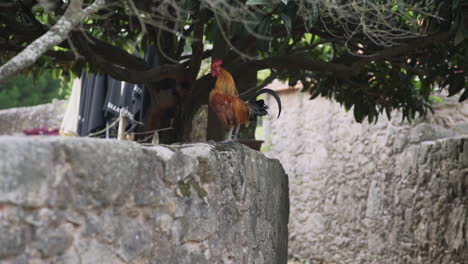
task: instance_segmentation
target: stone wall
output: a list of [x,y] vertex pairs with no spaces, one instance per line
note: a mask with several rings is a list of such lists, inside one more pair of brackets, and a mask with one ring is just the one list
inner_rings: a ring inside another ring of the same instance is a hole
[[291,209],[289,231],[290,258],[309,260],[313,263],[383,263],[468,263],[468,139],[460,137],[468,131],[468,105],[455,103],[456,98],[445,99],[447,103],[435,107],[435,114],[409,124],[401,121],[401,116],[396,112],[390,121],[383,115],[376,124],[355,122],[351,111],[347,113],[339,104],[323,99],[309,100],[307,95],[290,91],[281,95],[285,109],[280,119],[270,118],[265,124],[269,142],[267,155],[280,160],[290,178],[290,193]]
[[0,110],[0,135],[13,135],[22,134],[23,129],[40,128],[38,127],[51,128],[59,128],[61,124],[66,108],[67,102],[63,100],[54,100],[52,103],[28,107],[22,107]]
[[287,253],[287,230],[289,206],[288,197],[288,180],[280,163],[238,144],[200,144],[145,147],[135,143],[112,140],[50,137],[20,137],[2,136],[0,140],[0,263],[165,263],[183,264],[196,263],[286,263]]

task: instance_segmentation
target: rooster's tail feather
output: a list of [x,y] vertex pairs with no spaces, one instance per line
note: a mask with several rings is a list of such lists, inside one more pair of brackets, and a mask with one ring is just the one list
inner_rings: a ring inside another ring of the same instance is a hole
[[255,98],[261,94],[267,93],[273,96],[276,101],[278,104],[278,117],[280,116],[282,108],[281,101],[277,93],[274,91],[270,89],[262,89],[258,91],[257,91],[253,97],[249,101],[250,107],[251,109],[250,120],[254,120],[259,116],[264,116],[268,114],[268,108],[269,108],[262,99],[258,100]]
[[250,113],[249,120],[253,121],[254,119],[255,121],[258,116],[263,116],[268,115],[268,111],[267,111],[269,107],[265,104],[264,100],[261,100],[263,99],[252,102],[250,102],[250,109],[251,109]]

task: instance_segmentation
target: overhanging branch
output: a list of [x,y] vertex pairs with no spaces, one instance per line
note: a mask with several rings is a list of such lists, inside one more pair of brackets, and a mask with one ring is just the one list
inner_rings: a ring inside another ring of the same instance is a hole
[[[151,68],[147,63],[138,65],[140,69],[136,69],[130,65],[126,65],[125,63],[120,64],[115,60],[109,60],[91,48],[92,44],[87,41],[80,32],[72,32],[71,37],[81,55],[83,55],[86,59],[92,65],[116,79],[132,83],[148,83],[160,81],[164,79],[186,80],[186,72],[182,65],[174,64],[169,64],[161,65],[155,68]],[[132,56],[129,53],[128,56]]]
[[[371,56],[367,57],[362,57],[350,55],[348,59],[333,61],[329,62],[304,56],[294,55],[286,55],[276,56],[260,60],[249,61],[235,65],[231,65],[230,69],[234,72],[247,68],[254,70],[270,69],[285,70],[305,70],[319,72],[328,72],[343,75],[356,75],[365,69],[365,66],[372,62],[388,59],[405,55],[409,55],[416,50],[428,47],[437,43],[450,40],[451,32],[443,32],[436,35],[420,38],[409,43],[398,47],[385,48]],[[338,63],[338,61],[353,61],[349,64],[343,63]]]
[[197,76],[200,69],[201,64],[203,57],[203,43],[204,27],[204,23],[205,21],[201,18],[199,18],[194,24],[194,30],[193,34],[194,38],[192,45],[192,56],[190,60],[189,69],[191,73],[190,79],[195,80]]
[[366,65],[371,62],[380,61],[390,58],[405,55],[409,55],[417,49],[422,49],[441,42],[448,41],[451,35],[451,32],[443,32],[438,34],[430,36],[419,38],[406,44],[397,47],[387,48],[380,51],[371,56],[365,57],[356,61],[352,66],[354,72],[360,72],[364,67]]
[[[44,53],[45,56],[51,57],[61,62],[69,62],[76,58],[74,57],[73,52],[63,51],[59,51],[49,50]],[[25,49],[21,46],[10,45],[2,43],[0,43],[0,49],[12,51],[18,53]]]
[[27,67],[33,64],[35,61],[52,47],[61,43],[65,39],[66,39],[70,31],[74,29],[84,18],[102,8],[105,4],[105,0],[95,0],[93,4],[82,10],[82,0],[71,0],[65,13],[51,29],[34,41],[16,56],[0,67],[0,82],[4,82],[10,77]]
[[[114,64],[119,65],[123,67],[130,68],[136,70],[147,70],[151,68],[144,59],[132,55],[123,50],[104,41],[94,38],[90,38],[92,42],[86,42],[89,47],[95,54],[99,54],[102,58]],[[86,34],[83,32],[78,33],[72,33],[76,36],[78,34]],[[83,37],[84,42],[85,41]]]
[[276,56],[268,58],[261,60],[251,61],[239,64],[231,67],[232,71],[238,71],[242,69],[248,68],[253,70],[272,69],[270,68],[281,70],[301,70],[320,71],[324,71],[333,72],[341,74],[348,74],[352,72],[352,68],[345,65],[328,62],[321,60],[317,60],[308,58],[304,56],[289,56],[286,55],[282,56]]

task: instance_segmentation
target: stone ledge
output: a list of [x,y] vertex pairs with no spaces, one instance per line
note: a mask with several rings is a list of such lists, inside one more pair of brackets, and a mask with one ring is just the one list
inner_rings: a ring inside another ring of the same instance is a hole
[[0,140],[0,235],[0,263],[233,263],[287,263],[287,228],[289,208],[288,193],[288,180],[280,163],[238,144],[199,144],[144,147],[136,143],[96,139],[49,137],[16,137],[2,136]]
[[67,101],[63,100],[56,100],[51,103],[27,107],[22,107],[0,110],[0,135],[23,135],[22,130],[40,127],[51,128],[59,128],[61,124],[67,105]]

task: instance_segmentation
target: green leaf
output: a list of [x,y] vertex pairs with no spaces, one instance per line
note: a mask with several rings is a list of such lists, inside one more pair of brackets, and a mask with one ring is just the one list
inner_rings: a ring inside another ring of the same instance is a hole
[[468,98],[468,89],[465,89],[462,95],[460,96],[459,101],[460,102],[462,102]]
[[285,8],[282,12],[288,15],[290,18],[292,22],[293,25],[295,21],[297,17],[297,15],[298,7],[295,1],[289,1]]
[[453,33],[454,32],[458,29],[460,22],[461,24],[460,14],[461,13],[457,12],[454,19],[453,18],[453,22],[450,27],[449,32]]
[[[270,36],[271,34],[271,23],[270,19],[266,18],[265,18],[257,25],[256,29],[256,33],[263,36]],[[266,53],[269,49],[270,45],[270,41],[267,39],[257,39],[257,48],[261,51]]]
[[291,87],[295,87],[298,81],[299,80],[293,77],[291,77],[288,81],[288,85]]
[[215,58],[223,58],[228,48],[228,45],[227,45],[217,24],[214,24],[212,30],[213,45],[212,56]]
[[310,100],[312,100],[318,97],[320,94],[318,91],[317,93],[315,89],[314,91],[311,95],[309,99]]
[[460,74],[457,74],[453,79],[448,88],[449,94],[448,96],[452,96],[456,94],[461,91],[462,88],[463,90],[465,83],[464,76]]
[[302,18],[304,19],[304,24],[307,30],[311,29],[318,20],[320,12],[318,5],[318,3],[314,2],[311,4],[306,4],[307,8],[311,11],[311,15],[310,16],[306,18],[307,17]]
[[389,106],[385,106],[385,110],[388,120],[391,120],[391,110]]
[[81,76],[83,68],[84,68],[84,63],[83,65],[82,61],[78,61],[74,63],[71,67],[71,71],[77,76]]
[[311,93],[311,98],[310,96],[309,100],[313,100],[314,99],[320,95],[325,88],[326,90],[327,83],[326,85],[326,80],[321,80],[320,82],[319,80],[313,89],[310,89]]
[[281,2],[283,2],[286,6],[288,4],[288,0],[281,0]]
[[458,26],[456,34],[454,40],[454,45],[456,46],[462,42],[465,38],[466,37],[465,30],[463,23],[460,23]]
[[354,109],[353,111],[356,122],[361,123],[363,120],[365,116],[364,110],[361,104],[357,103],[356,105],[355,103]]
[[285,27],[287,31],[289,37],[292,33],[292,24],[291,17],[285,13],[281,13],[280,15],[283,21]]
[[442,82],[441,87],[444,88],[449,85],[452,81],[453,77],[453,75],[450,75],[446,78],[448,79],[446,79]]
[[466,74],[467,71],[468,72],[468,44],[467,42],[465,42],[464,47],[464,59],[465,57],[463,64],[462,63],[462,68]]
[[435,96],[430,96],[430,98],[431,100],[441,104],[445,104],[445,102],[441,97]]
[[246,5],[262,5],[271,6],[273,5],[272,1],[268,0],[248,0],[246,3]]

